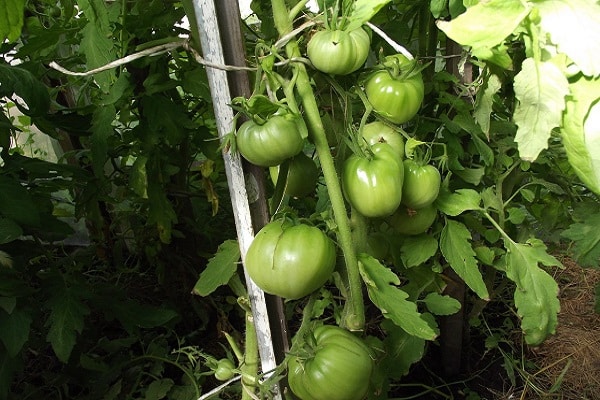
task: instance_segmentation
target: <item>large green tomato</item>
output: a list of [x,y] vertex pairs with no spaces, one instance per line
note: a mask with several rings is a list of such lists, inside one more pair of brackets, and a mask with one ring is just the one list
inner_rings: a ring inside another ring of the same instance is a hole
[[279,165],[285,160],[296,155],[303,149],[304,141],[301,131],[303,122],[298,116],[292,114],[276,115],[269,117],[262,125],[252,120],[246,121],[239,128],[236,135],[236,141],[237,147],[243,157],[253,164],[260,166],[267,167]]
[[373,363],[369,349],[362,340],[348,331],[336,326],[323,325],[315,329],[308,345],[313,345],[312,354],[305,358],[298,356],[292,356],[288,363],[288,382],[293,393],[302,400],[362,400],[366,395],[369,387],[370,377],[373,370]]
[[354,208],[361,214],[367,217],[381,217],[389,215],[397,209],[402,199],[402,188],[404,177],[404,167],[398,154],[387,143],[378,143],[370,147],[373,153],[372,159],[354,154],[344,162],[342,170],[342,188],[347,199]]
[[326,234],[316,227],[303,224],[294,225],[291,221],[275,221],[266,225],[257,233],[248,250],[245,259],[245,264],[248,274],[259,287],[267,293],[290,299],[297,299],[309,294],[323,285],[329,278],[334,270],[336,259],[336,248],[334,243]]
[[351,31],[337,30],[325,30],[319,31],[312,36],[307,46],[307,55],[310,60],[316,69],[323,72],[336,75],[345,75],[355,71],[361,67],[365,62],[369,52],[370,46],[370,38],[367,32],[361,27]]
[[[304,153],[302,152],[289,160],[286,184],[284,193],[293,197],[301,197],[306,196],[315,191],[318,177],[319,171],[314,161]],[[274,184],[276,184],[279,176],[279,166],[269,168],[271,178]]]
[[368,145],[373,145],[377,143],[387,143],[399,154],[400,158],[404,158],[405,148],[404,137],[390,126],[380,121],[375,121],[365,125],[361,133],[364,140]]
[[421,209],[433,203],[438,196],[441,183],[441,177],[439,171],[433,165],[427,164],[424,165],[410,159],[404,160],[404,173],[403,194],[402,203],[408,207],[414,209]]
[[389,224],[395,232],[404,235],[417,235],[427,231],[435,221],[437,214],[437,210],[433,204],[431,204],[423,208],[417,210],[411,209],[401,205],[387,220]]
[[367,97],[373,108],[377,113],[395,123],[400,124],[405,123],[415,116],[421,106],[424,96],[424,83],[420,72],[411,72],[413,63],[401,55],[396,55],[387,57],[384,65],[389,66],[390,70],[383,70],[375,72],[367,81],[365,86],[365,90]]

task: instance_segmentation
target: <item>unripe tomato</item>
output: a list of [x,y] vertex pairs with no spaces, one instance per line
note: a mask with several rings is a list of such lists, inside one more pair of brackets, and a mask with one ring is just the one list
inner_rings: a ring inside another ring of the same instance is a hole
[[276,115],[269,117],[262,125],[253,120],[249,120],[243,123],[238,130],[236,136],[236,142],[238,149],[244,158],[256,165],[266,167],[275,166],[280,164],[285,160],[296,155],[303,149],[304,143],[299,124],[303,123],[300,118],[292,114]]
[[388,125],[380,121],[375,121],[365,125],[361,133],[364,140],[368,145],[373,145],[377,143],[387,143],[397,152],[401,159],[404,158],[405,150],[404,139],[402,135]]
[[395,232],[404,235],[417,235],[426,232],[433,224],[437,216],[437,210],[433,204],[417,210],[408,208],[402,205],[386,220]]
[[289,221],[275,221],[266,225],[257,233],[248,250],[245,259],[245,263],[248,274],[257,285],[265,292],[289,299],[297,299],[309,294],[323,285],[329,278],[334,270],[336,259],[336,250],[334,242],[323,232],[318,228],[304,224],[295,225]]
[[312,347],[307,356],[292,356],[288,363],[288,380],[290,388],[295,395],[302,400],[361,400],[366,396],[369,386],[371,374],[373,370],[373,363],[369,349],[365,343],[358,337],[346,330],[336,326],[325,325],[316,328],[307,344]]
[[[293,197],[301,197],[306,196],[315,191],[318,177],[319,171],[314,161],[304,153],[302,152],[289,160],[286,184],[284,193]],[[279,176],[279,166],[269,168],[271,178],[274,184],[276,184]]]
[[404,167],[404,173],[403,194],[402,203],[408,207],[414,209],[421,209],[433,203],[438,196],[441,183],[441,177],[439,171],[433,165],[427,164],[423,165],[410,159],[403,161]]
[[231,360],[227,358],[223,358],[217,362],[217,367],[214,375],[217,380],[222,381],[226,381],[233,378],[235,374],[235,364]]
[[310,60],[316,69],[323,72],[336,75],[345,75],[355,71],[361,67],[365,62],[369,52],[370,46],[370,38],[367,32],[361,27],[351,31],[337,30],[323,30],[314,34],[307,45],[307,55]]
[[366,96],[376,112],[380,115],[395,123],[400,124],[405,123],[415,116],[421,106],[424,96],[424,83],[420,72],[410,72],[413,67],[413,62],[400,55],[394,55],[386,58],[384,65],[392,65],[395,63],[398,71],[394,71],[393,69],[377,71],[367,80],[365,87]]
[[342,170],[342,188],[347,199],[358,212],[366,217],[381,217],[389,215],[397,209],[402,199],[402,188],[404,177],[404,170],[402,162],[397,153],[387,143],[377,143],[371,147],[373,154],[372,160],[356,154],[351,156],[344,162]]

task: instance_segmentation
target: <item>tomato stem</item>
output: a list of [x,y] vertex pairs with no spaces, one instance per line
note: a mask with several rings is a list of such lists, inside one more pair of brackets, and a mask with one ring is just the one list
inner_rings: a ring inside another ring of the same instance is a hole
[[[297,70],[296,90],[304,107],[307,123],[311,129],[309,129],[322,168],[325,181],[333,210],[333,215],[338,228],[337,235],[339,244],[344,255],[348,278],[348,298],[345,305],[343,325],[351,330],[363,330],[365,321],[362,288],[362,283],[358,267],[358,261],[353,244],[349,221],[337,173],[320,116],[319,110],[305,65],[301,63],[292,63],[293,67]],[[281,37],[292,30],[292,22],[289,18],[285,0],[273,0],[272,3],[275,25]],[[291,41],[285,46],[288,58],[293,59],[301,56],[297,42]]]

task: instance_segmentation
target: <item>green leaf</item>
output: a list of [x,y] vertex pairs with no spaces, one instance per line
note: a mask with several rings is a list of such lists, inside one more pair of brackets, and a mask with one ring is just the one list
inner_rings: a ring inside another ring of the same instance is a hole
[[45,324],[49,329],[46,338],[51,344],[54,351],[59,360],[64,363],[68,362],[72,350],[76,343],[77,333],[81,333],[84,327],[84,317],[90,313],[89,308],[82,302],[77,289],[65,286],[61,287],[55,287],[50,298],[47,300],[47,305],[51,312]]
[[0,348],[0,399],[8,399],[14,384],[13,375],[14,373],[22,368],[22,357],[13,358],[9,356],[7,352]]
[[0,311],[0,325],[2,328],[0,331],[0,339],[6,348],[10,357],[16,357],[22,349],[27,340],[29,339],[30,327],[32,320],[31,315],[20,310],[15,310],[10,314]]
[[419,361],[424,356],[426,342],[423,339],[408,333],[401,328],[394,324],[389,320],[385,320],[380,323],[386,334],[384,341],[385,353],[385,357],[382,361],[382,367],[391,379],[398,379],[405,375],[409,372],[411,365]]
[[[116,59],[116,51],[114,47],[112,38],[113,32],[108,14],[108,9],[106,3],[101,0],[78,0],[77,2],[81,10],[89,21],[82,31],[83,37],[80,46],[86,57],[86,67],[90,70],[106,65]],[[110,88],[111,83],[115,80],[115,73],[113,69],[97,73],[94,77],[103,93],[108,93]]]
[[600,214],[594,214],[587,217],[584,221],[570,225],[568,229],[562,232],[561,236],[573,241],[574,245],[572,248],[576,261],[583,267],[600,267],[600,228]]
[[16,41],[20,36],[23,24],[23,18],[25,14],[25,0],[5,0],[0,5],[0,43],[4,42],[6,38],[10,42]]
[[459,189],[454,192],[453,193],[446,189],[441,189],[438,197],[435,202],[435,206],[443,213],[449,216],[457,216],[466,211],[480,209],[481,197],[478,192],[472,189]]
[[481,273],[478,267],[478,263],[475,257],[475,253],[471,245],[472,238],[470,233],[464,224],[453,220],[447,220],[446,224],[442,230],[440,240],[440,248],[444,257],[448,262],[450,266],[467,285],[481,298],[485,300],[489,299],[489,294]]
[[145,156],[138,156],[131,167],[130,174],[129,182],[130,186],[134,193],[143,198],[148,198],[147,189],[148,182],[147,179],[147,175],[146,164],[149,158]]
[[570,94],[567,98],[565,114],[561,131],[562,142],[567,153],[569,162],[582,182],[591,190],[600,196],[600,101],[600,79],[592,79],[580,78],[570,85]]
[[383,7],[388,4],[392,0],[355,0],[352,12],[349,18],[349,22],[345,29],[348,30],[352,30],[356,29],[360,27],[366,23]]
[[431,0],[430,5],[430,11],[434,18],[439,18],[444,15],[445,15],[448,7],[448,0]]
[[425,262],[436,254],[438,247],[438,243],[436,239],[431,236],[426,234],[406,237],[400,247],[400,255],[403,265],[407,268],[418,266]]
[[450,38],[460,44],[473,47],[476,52],[481,53],[501,44],[508,36],[512,34],[522,21],[528,15],[529,11],[522,0],[490,0],[488,1],[483,1],[469,8],[462,14],[450,21],[445,21],[441,20],[437,21],[438,27]]
[[91,150],[92,160],[92,167],[96,176],[101,177],[105,176],[104,168],[105,164],[108,159],[108,141],[113,132],[113,128],[112,124],[116,117],[116,110],[114,106],[110,105],[96,108],[93,115],[92,124]]
[[162,183],[158,182],[152,178],[156,175],[153,173],[149,173],[149,177],[147,189],[149,207],[147,224],[156,224],[160,240],[164,243],[170,243],[172,232],[172,226],[177,220],[177,214],[174,209],[165,192]]
[[8,313],[10,314],[15,310],[16,306],[16,297],[0,297],[0,309],[2,309]]
[[523,208],[511,207],[506,210],[508,214],[507,220],[511,222],[512,224],[516,225],[520,225],[526,218],[528,214],[527,213]]
[[500,89],[501,87],[501,82],[497,75],[493,74],[488,74],[482,87],[477,93],[475,106],[473,114],[476,121],[485,135],[489,138],[490,130],[490,118],[493,108],[494,98]]
[[507,251],[505,256],[506,276],[517,285],[514,296],[517,312],[521,319],[521,327],[525,335],[525,341],[530,345],[540,345],[548,335],[555,333],[557,322],[557,315],[560,309],[558,294],[559,290],[556,281],[545,271],[537,265],[541,264],[547,266],[561,266],[560,262],[546,252],[546,246],[539,239],[531,239],[524,244],[505,239],[504,243]]
[[585,75],[596,76],[600,74],[600,60],[597,56],[600,52],[600,6],[597,1],[589,0],[547,0],[534,2],[536,8],[539,12],[540,24],[543,33],[550,36],[550,40],[556,45],[559,51],[566,54],[581,70]]
[[164,378],[151,382],[146,390],[144,400],[158,400],[163,399],[167,395],[174,384],[173,380],[168,378]]
[[445,295],[440,294],[435,292],[431,292],[423,300],[431,313],[442,316],[451,315],[457,312],[461,309],[461,305],[459,301],[451,296]]
[[523,62],[522,69],[516,76],[514,80],[515,97],[518,101],[514,114],[514,120],[518,127],[517,133],[515,138],[521,158],[528,161],[534,161],[542,150],[548,148],[548,141],[554,128],[561,125],[562,113],[565,108],[565,97],[569,92],[568,82],[559,67],[550,62],[537,62],[530,57]]
[[40,222],[40,217],[38,209],[28,190],[17,181],[5,176],[0,176],[0,214],[10,219],[19,224],[33,226],[38,226]]
[[14,94],[20,97],[26,103],[27,107],[19,106],[19,103],[15,103],[21,112],[30,116],[39,116],[45,114],[48,110],[50,103],[50,97],[47,89],[45,85],[41,83],[39,79],[29,71],[22,68],[0,64],[0,97],[7,97],[11,98]]
[[238,242],[234,240],[225,240],[218,248],[214,257],[210,259],[205,269],[201,274],[193,289],[192,293],[201,296],[207,296],[214,292],[219,287],[228,283],[231,278],[235,273],[237,269],[240,256],[240,251]]
[[[21,226],[11,219],[7,218],[0,217],[0,244],[8,243],[19,238],[23,233]],[[0,260],[0,266],[2,263]]]
[[369,297],[374,304],[379,308],[383,315],[410,334],[426,340],[433,340],[437,336],[436,333],[422,317],[418,311],[415,303],[408,300],[409,295],[397,287],[400,283],[398,276],[393,272],[382,264],[376,259],[364,253],[359,255],[359,261],[360,272],[367,287]]

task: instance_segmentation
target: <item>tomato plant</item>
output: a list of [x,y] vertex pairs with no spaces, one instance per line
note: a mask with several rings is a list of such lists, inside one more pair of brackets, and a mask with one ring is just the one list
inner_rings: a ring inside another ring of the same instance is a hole
[[351,155],[344,163],[342,170],[342,185],[346,198],[359,213],[367,217],[380,217],[389,215],[395,211],[402,199],[402,188],[404,177],[404,167],[398,154],[387,143],[378,143],[370,147],[373,155],[370,159],[361,155]]
[[369,145],[373,145],[377,143],[387,143],[399,154],[400,158],[404,158],[405,149],[404,148],[404,137],[392,127],[380,121],[375,121],[365,125],[361,132],[362,139]]
[[231,379],[235,374],[235,365],[232,360],[226,358],[218,360],[217,365],[214,376],[217,380],[224,381]]
[[417,235],[426,232],[434,222],[437,216],[437,210],[434,205],[431,204],[422,208],[415,210],[402,205],[387,219],[388,222],[395,232],[404,235]]
[[[301,152],[289,160],[287,176],[286,179],[285,194],[294,197],[303,197],[315,191],[319,171],[314,161],[305,154]],[[276,184],[279,177],[279,166],[269,168],[271,178],[274,184]]]
[[424,85],[421,73],[416,68],[415,62],[408,60],[404,55],[394,55],[386,57],[383,65],[385,69],[374,72],[367,80],[365,86],[365,92],[369,101],[377,113],[393,122],[398,124],[405,123],[415,116],[421,106],[424,96]]
[[267,224],[257,233],[248,250],[245,261],[247,272],[257,285],[267,293],[290,299],[297,299],[309,294],[323,285],[329,278],[335,266],[336,256],[336,251],[334,243],[326,234],[316,227],[303,224],[296,225],[290,221],[283,221],[279,220]]
[[303,400],[361,400],[367,393],[373,368],[373,363],[369,348],[361,339],[348,331],[336,326],[324,325],[315,328],[307,342],[307,354],[292,356],[288,362],[288,379],[291,390],[298,397]]
[[404,171],[403,194],[402,203],[408,207],[414,209],[421,209],[433,203],[438,196],[441,183],[441,176],[437,168],[430,164],[423,164],[414,160],[408,159],[403,161],[404,167]]
[[362,27],[349,31],[337,29],[333,30],[322,30],[315,33],[310,40],[307,46],[307,55],[315,68],[323,72],[335,75],[345,75],[355,71],[361,67],[366,61],[370,47],[370,36]]
[[264,121],[258,122],[252,119],[245,122],[239,127],[236,136],[236,145],[243,157],[253,164],[265,167],[275,166],[280,164],[285,160],[296,155],[302,151],[304,144],[301,125],[303,123],[300,117],[290,113],[280,115],[276,114],[271,116]]

